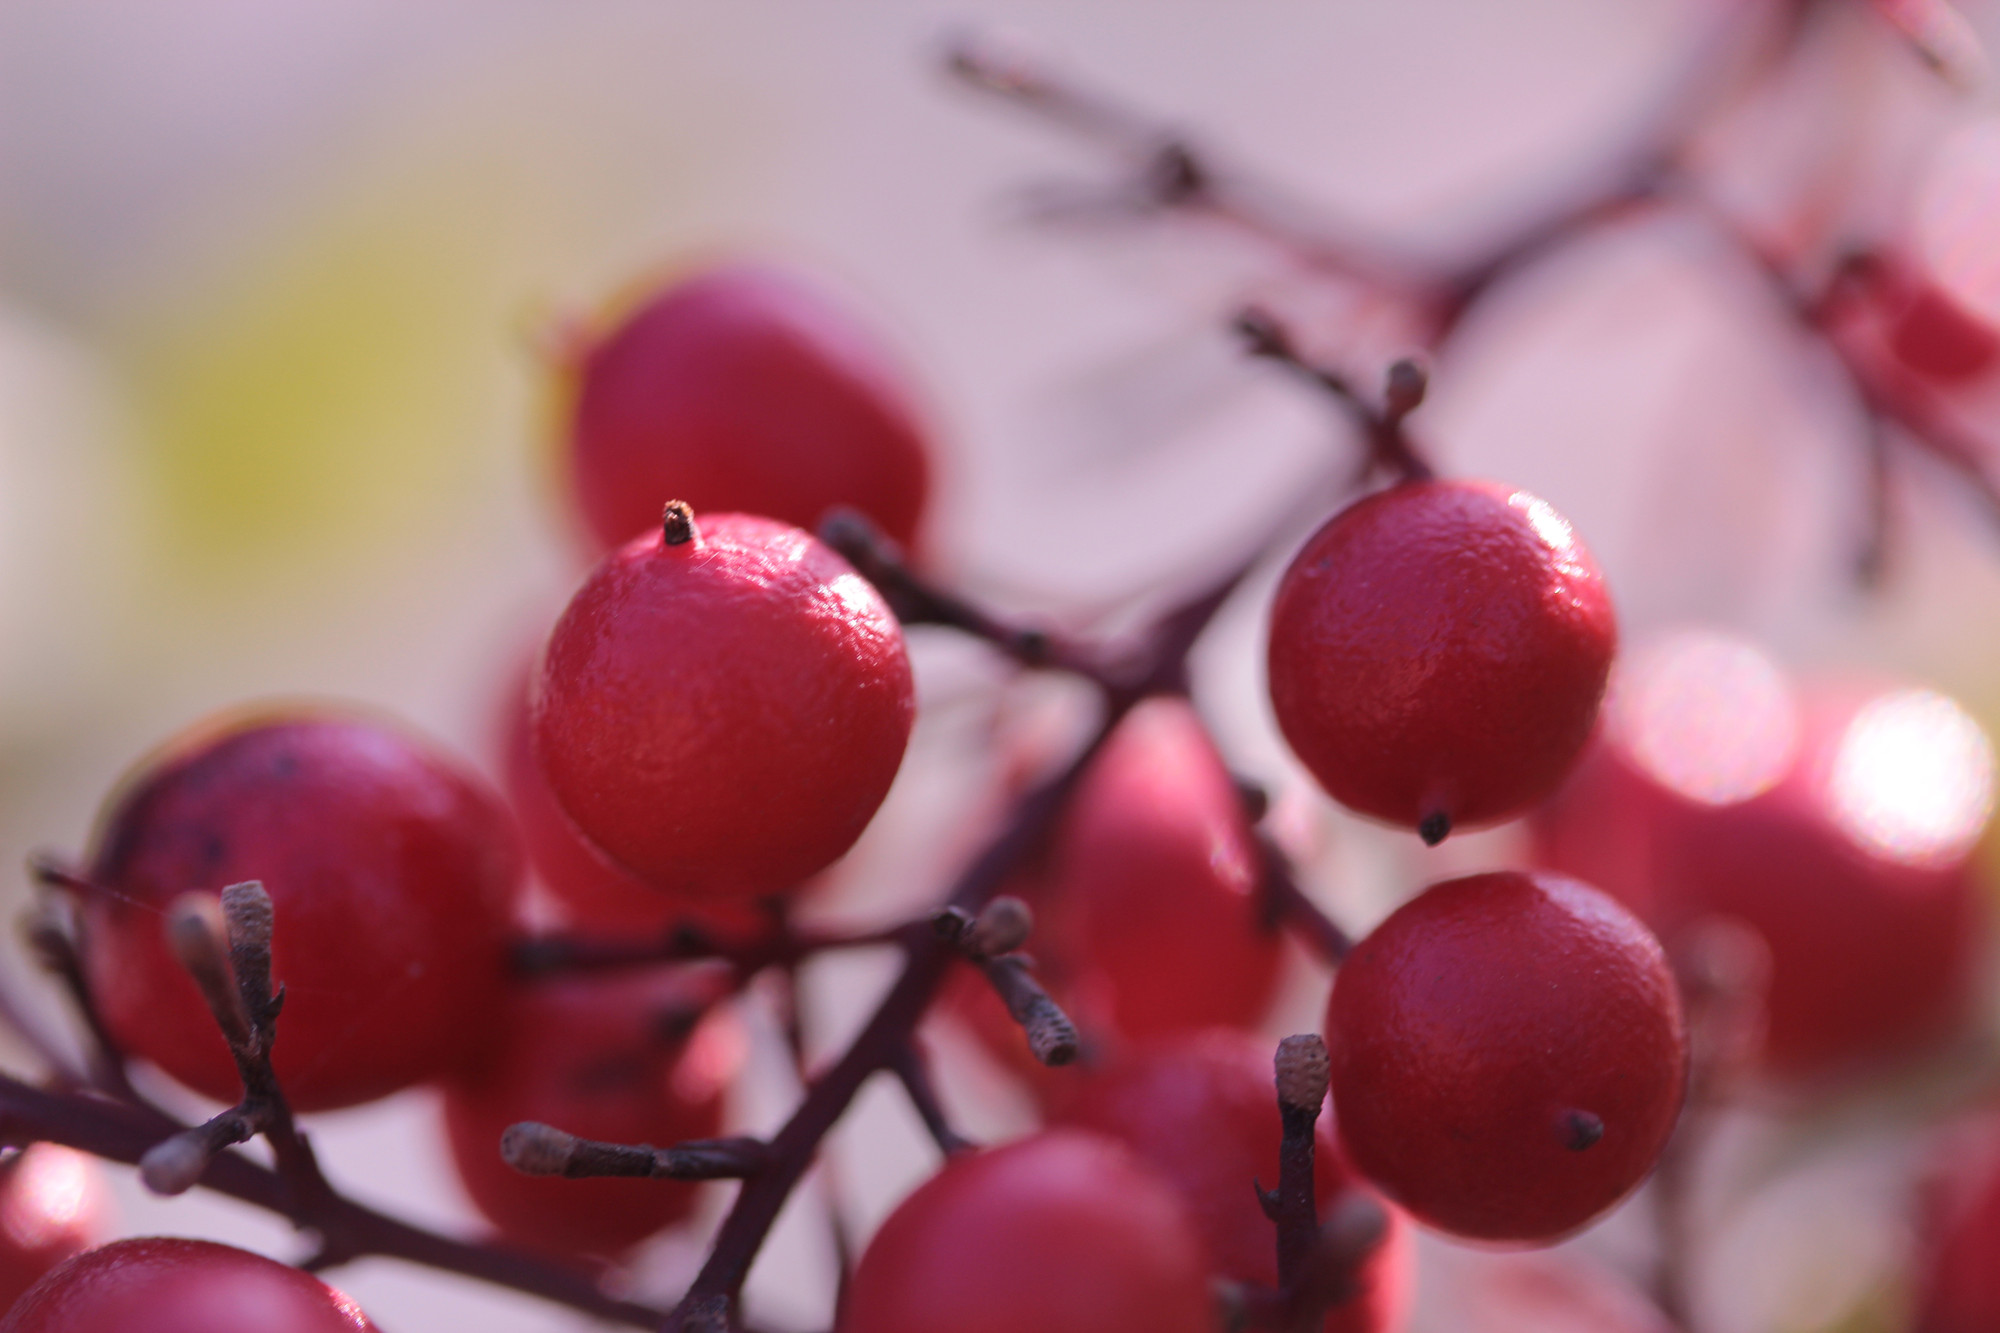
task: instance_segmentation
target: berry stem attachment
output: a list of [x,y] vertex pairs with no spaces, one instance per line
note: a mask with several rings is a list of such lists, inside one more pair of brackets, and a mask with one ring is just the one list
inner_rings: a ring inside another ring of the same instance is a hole
[[819,523],[818,536],[850,562],[879,591],[904,626],[926,624],[950,627],[983,640],[1025,667],[1063,669],[1102,683],[1106,680],[1106,666],[1082,647],[1037,628],[1010,625],[963,598],[935,587],[909,568],[896,544],[860,511],[844,507],[831,510]]
[[692,508],[686,501],[672,500],[664,506],[662,520],[662,534],[664,544],[669,547],[689,544],[698,535]]
[[1344,408],[1368,441],[1371,466],[1390,471],[1406,482],[1431,480],[1436,473],[1403,430],[1403,421],[1422,401],[1428,377],[1416,360],[1405,358],[1392,365],[1382,405],[1373,404],[1339,372],[1309,360],[1296,344],[1288,328],[1269,312],[1253,305],[1239,312],[1233,325],[1252,356],[1282,364],[1327,392]]

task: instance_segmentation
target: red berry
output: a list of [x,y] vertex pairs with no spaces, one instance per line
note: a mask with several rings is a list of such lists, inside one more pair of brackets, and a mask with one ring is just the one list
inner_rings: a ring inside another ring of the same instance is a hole
[[907,1198],[883,1224],[857,1266],[838,1328],[846,1333],[1205,1333],[1213,1328],[1201,1246],[1176,1191],[1111,1139],[1075,1130],[1057,1130],[954,1160]]
[[1629,912],[1597,890],[1559,876],[1501,872],[1438,883],[1396,911],[1359,944],[1337,973],[1327,1021],[1338,1129],[1352,1163],[1421,1221],[1457,1235],[1484,1240],[1551,1241],[1584,1226],[1632,1190],[1655,1162],[1677,1119],[1686,1073],[1686,1042],[1674,980],[1658,942]]
[[925,441],[893,359],[849,314],[784,272],[737,264],[704,272],[655,294],[586,351],[577,367],[569,440],[573,485],[592,532],[603,548],[616,548],[657,523],[659,506],[669,497],[684,497],[700,512],[741,510],[812,529],[828,509],[845,504],[859,509],[905,546],[915,541],[927,497],[929,466]]
[[1073,999],[1087,1023],[1131,1040],[1218,1024],[1251,1024],[1267,1011],[1279,976],[1280,936],[1260,917],[1258,856],[1240,797],[1201,722],[1185,700],[1161,697],[1133,709],[1083,775],[1056,837],[1042,899],[1048,928],[1029,948],[1054,939],[1071,961]]
[[2000,357],[2000,335],[1988,323],[1967,311],[1937,286],[1925,285],[1895,317],[1889,331],[1890,346],[1899,360],[1912,370],[1943,383],[1956,384],[1975,379],[1991,368]]
[[2000,1143],[1989,1130],[1971,1142],[1954,1142],[1940,1173],[1920,1256],[1914,1333],[1987,1333],[2000,1326]]
[[50,1269],[89,1248],[105,1225],[108,1195],[95,1159],[83,1153],[50,1142],[31,1143],[0,1166],[0,1311],[7,1308]]
[[623,935],[659,934],[679,921],[726,933],[752,934],[766,924],[763,914],[750,904],[701,902],[650,884],[614,865],[584,838],[558,804],[532,751],[531,670],[523,670],[506,702],[501,779],[529,862],[539,880],[560,905],[567,925],[584,931]]
[[309,1273],[236,1248],[200,1240],[173,1238],[138,1238],[118,1241],[75,1257],[45,1276],[0,1322],[0,1333],[283,1333],[372,1333],[375,1327],[350,1299]]
[[80,914],[80,948],[90,988],[115,1039],[202,1094],[232,1102],[241,1094],[238,1074],[213,1017],[163,939],[162,912],[181,893],[261,880],[275,907],[274,980],[287,989],[272,1060],[296,1109],[325,1109],[367,1101],[442,1074],[460,1058],[469,1034],[481,1033],[504,981],[506,939],[521,872],[506,812],[486,789],[418,740],[376,720],[297,710],[275,716],[223,719],[181,737],[129,779],[100,823]]
[[734,1077],[741,1052],[741,1035],[727,1011],[708,1011],[722,990],[722,978],[707,969],[671,968],[609,977],[580,976],[525,984],[513,993],[499,1017],[502,1039],[489,1064],[445,1085],[443,1112],[454,1163],[473,1202],[510,1242],[560,1254],[617,1255],[692,1211],[699,1185],[644,1179],[567,1179],[527,1176],[504,1164],[499,1153],[500,1137],[512,1123],[537,1120],[583,1138],[661,1145],[718,1134],[726,1089]]
[[1600,876],[1605,888],[1641,910],[1670,942],[1705,918],[1725,917],[1753,928],[1770,956],[1763,1058],[1773,1071],[1797,1077],[1907,1052],[1943,1034],[1967,1013],[1986,932],[1972,852],[1991,815],[1994,785],[1992,749],[1972,719],[1941,695],[1925,691],[1822,686],[1798,700],[1780,679],[1758,684],[1751,657],[1726,670],[1726,641],[1683,635],[1623,672],[1603,736],[1556,802],[1536,818],[1543,860],[1565,872]]
[[688,894],[743,898],[795,889],[849,849],[879,806],[898,768],[913,719],[913,685],[900,627],[876,591],[841,558],[806,532],[760,517],[724,513],[686,524],[669,543],[658,530],[605,558],[572,600],[546,646],[535,704],[535,746],[550,787],[582,832],[616,861],[651,882]]
[[[1037,958],[1043,982],[1066,1008],[1097,1054],[1129,1041],[1213,1026],[1248,1026],[1267,1013],[1281,973],[1280,935],[1265,918],[1258,893],[1258,855],[1240,797],[1204,726],[1186,700],[1162,697],[1139,705],[1123,720],[1084,773],[1060,821],[1047,860],[1010,887],[1036,908],[1036,929],[1026,948]],[[1002,1057],[1018,1066],[1027,1055],[1020,1031],[983,980],[969,972],[952,988],[952,1004]]]
[[1435,481],[1403,484],[1365,498],[1335,516],[1306,543],[1285,574],[1273,608],[1269,647],[1269,686],[1278,723],[1294,752],[1333,798],[1364,814],[1421,831],[1433,843],[1453,827],[1494,823],[1522,812],[1556,788],[1587,739],[1616,645],[1610,600],[1594,563],[1565,520],[1536,496],[1487,482]]
[[[1179,1191],[1206,1246],[1210,1271],[1235,1281],[1277,1285],[1275,1231],[1249,1186],[1254,1181],[1269,1189],[1277,1186],[1282,1123],[1277,1106],[1270,1045],[1237,1030],[1210,1029],[1145,1045],[1103,1071],[1087,1074],[1060,1114],[1062,1121],[1118,1138]],[[1413,1256],[1408,1227],[1393,1205],[1387,1205],[1391,1229],[1356,1274],[1357,1293],[1328,1313],[1325,1333],[1384,1333],[1402,1326],[1409,1302]],[[1368,1189],[1341,1157],[1328,1118],[1321,1117],[1315,1157],[1316,1192],[1322,1215],[1335,1196],[1350,1188]]]

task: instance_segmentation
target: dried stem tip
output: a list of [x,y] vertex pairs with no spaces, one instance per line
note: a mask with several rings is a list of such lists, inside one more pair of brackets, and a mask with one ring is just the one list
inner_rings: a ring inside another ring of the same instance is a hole
[[232,949],[270,949],[273,931],[273,909],[271,900],[260,881],[250,881],[225,887],[220,893],[221,913]]
[[673,499],[664,506],[662,522],[663,539],[665,546],[678,546],[692,541],[696,534],[693,510],[687,502]]
[[1384,406],[1389,418],[1399,421],[1420,406],[1426,396],[1428,381],[1428,372],[1422,362],[1414,358],[1406,357],[1395,361],[1388,369],[1384,392]]
[[232,1048],[242,1048],[250,1042],[251,1024],[234,980],[227,947],[224,909],[216,896],[198,891],[181,895],[170,906],[163,922],[169,948],[197,985]]
[[1434,810],[1424,815],[1419,822],[1417,830],[1425,845],[1434,847],[1440,844],[1449,834],[1452,828],[1452,821],[1449,814],[1441,810]]
[[175,1134],[155,1145],[141,1156],[138,1165],[142,1184],[155,1195],[174,1196],[184,1193],[197,1183],[213,1156],[202,1129],[194,1129]]
[[1015,951],[1027,942],[1033,926],[1033,911],[1025,901],[1012,895],[1000,895],[989,902],[959,942],[969,952],[984,956],[995,956]]
[[502,1134],[499,1153],[507,1164],[523,1174],[538,1176],[562,1175],[572,1159],[579,1141],[576,1137],[549,1125],[537,1122],[521,1122],[511,1126]]
[[1323,1039],[1316,1034],[1288,1036],[1279,1043],[1274,1060],[1278,1097],[1283,1106],[1310,1111],[1316,1115],[1327,1093],[1330,1076],[1329,1056]]

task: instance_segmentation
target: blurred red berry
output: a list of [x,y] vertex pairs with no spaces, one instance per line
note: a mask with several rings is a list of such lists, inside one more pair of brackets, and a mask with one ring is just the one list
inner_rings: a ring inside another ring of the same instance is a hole
[[1327,1021],[1338,1130],[1351,1162],[1420,1221],[1464,1238],[1502,1241],[1552,1242],[1589,1223],[1630,1192],[1652,1167],[1676,1122],[1685,1083],[1687,1051],[1678,993],[1660,945],[1638,920],[1604,893],[1561,876],[1502,872],[1441,882],[1397,910],[1359,944],[1337,973]]
[[1208,1333],[1213,1329],[1203,1249],[1176,1191],[1114,1140],[1077,1130],[1057,1130],[955,1159],[901,1203],[877,1232],[857,1266],[838,1328],[844,1333]]
[[[1276,1102],[1271,1045],[1234,1029],[1210,1029],[1144,1044],[1103,1070],[1086,1073],[1058,1115],[1061,1121],[1120,1139],[1179,1191],[1207,1248],[1210,1272],[1236,1281],[1277,1285],[1275,1229],[1260,1207],[1251,1184],[1273,1189],[1278,1181],[1282,1122]],[[1387,1235],[1356,1273],[1356,1294],[1329,1312],[1324,1333],[1389,1333],[1403,1325],[1411,1297],[1413,1253],[1407,1223],[1393,1205],[1384,1204],[1391,1218]],[[1318,1125],[1315,1159],[1316,1192],[1322,1220],[1330,1203],[1345,1189],[1369,1189],[1342,1158],[1328,1117]]]
[[853,316],[786,272],[750,264],[708,269],[652,295],[584,351],[576,365],[567,443],[573,488],[594,537],[603,549],[617,548],[657,523],[660,505],[679,496],[701,512],[749,511],[809,529],[833,506],[853,505],[906,547],[916,540],[928,495],[930,468],[926,442],[895,360]]
[[644,1179],[567,1179],[524,1175],[504,1163],[498,1150],[503,1131],[519,1121],[538,1121],[586,1139],[664,1145],[718,1134],[725,1094],[739,1066],[743,1038],[729,1012],[712,1010],[724,979],[710,969],[664,968],[633,974],[567,977],[523,983],[513,991],[498,1016],[499,1042],[486,1065],[444,1085],[443,1114],[454,1165],[473,1202],[509,1242],[558,1254],[615,1256],[690,1213],[697,1201],[697,1184]]
[[97,1160],[84,1153],[49,1142],[31,1143],[0,1165],[0,1311],[9,1307],[46,1272],[94,1244],[105,1227],[110,1198]]
[[100,821],[79,912],[80,948],[87,980],[111,1032],[122,1046],[207,1096],[233,1102],[242,1092],[238,1074],[215,1020],[163,938],[162,912],[184,892],[261,880],[275,907],[274,980],[287,991],[272,1057],[292,1106],[313,1111],[368,1101],[442,1074],[461,1058],[471,1034],[482,1033],[504,982],[506,940],[521,873],[510,821],[494,794],[419,740],[381,722],[312,709],[212,721],[174,741],[125,781]]
[[902,759],[914,710],[912,677],[899,624],[872,586],[811,534],[771,520],[740,514],[708,515],[697,525],[681,511],[675,542],[657,530],[605,558],[570,602],[545,650],[534,707],[535,749],[551,790],[580,830],[613,860],[649,882],[693,895],[739,899],[795,890],[851,847],[885,796]]
[[1894,316],[1888,333],[1891,350],[1907,367],[1931,379],[1947,384],[1958,384],[1978,378],[1993,367],[2000,354],[2000,333],[1978,316],[1973,315],[1936,286],[1925,286]]
[[1284,575],[1272,609],[1268,682],[1278,723],[1292,749],[1330,795],[1363,814],[1421,831],[1433,843],[1454,827],[1489,824],[1520,814],[1559,785],[1588,736],[1613,655],[1616,633],[1611,603],[1595,564],[1566,521],[1542,500],[1487,481],[1409,482],[1372,495],[1337,514],[1306,543]]
[[1749,649],[1712,636],[1679,636],[1623,671],[1603,733],[1573,779],[1535,820],[1540,858],[1560,871],[1589,876],[1646,916],[1670,943],[1705,919],[1722,917],[1751,927],[1769,952],[1763,1059],[1772,1070],[1790,1076],[1818,1075],[1908,1052],[1944,1034],[1967,1014],[1986,937],[1973,851],[1991,816],[1994,783],[1992,750],[1975,722],[1947,698],[1929,691],[1828,685],[1799,696]]
[[0,1333],[249,1333],[372,1333],[375,1327],[350,1299],[309,1273],[243,1250],[207,1241],[175,1238],[140,1238],[117,1241],[75,1257],[46,1275],[0,1320]]

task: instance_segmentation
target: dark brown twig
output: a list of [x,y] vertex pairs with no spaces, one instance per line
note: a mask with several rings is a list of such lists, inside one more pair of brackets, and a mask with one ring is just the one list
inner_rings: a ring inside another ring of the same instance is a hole
[[761,1140],[745,1137],[685,1141],[665,1148],[619,1144],[580,1138],[540,1122],[520,1122],[507,1128],[498,1148],[506,1163],[524,1174],[570,1178],[629,1177],[687,1180],[742,1179],[754,1174],[768,1164],[769,1150]]
[[[288,1218],[303,1228],[330,1227],[347,1240],[349,1258],[367,1255],[395,1258],[488,1282],[565,1305],[586,1313],[638,1327],[657,1327],[665,1312],[605,1296],[587,1276],[502,1246],[471,1244],[440,1236],[337,1196],[312,1218],[300,1213],[290,1181],[234,1152],[225,1151],[207,1162],[200,1185]],[[47,1092],[0,1074],[0,1136],[14,1142],[45,1141],[66,1145],[111,1161],[136,1165],[151,1147],[185,1127],[153,1110],[89,1095]]]
[[1338,372],[1308,360],[1297,347],[1289,331],[1273,314],[1253,306],[1238,313],[1234,326],[1252,355],[1284,366],[1326,391],[1348,414],[1368,442],[1372,464],[1394,474],[1404,481],[1423,481],[1434,477],[1434,470],[1403,430],[1403,420],[1422,401],[1425,375],[1417,361],[1400,361],[1391,368],[1388,390],[1381,405],[1371,401]]
[[946,1158],[978,1146],[960,1134],[951,1125],[938,1095],[926,1060],[913,1039],[894,1057],[893,1070],[934,1142]]
[[1298,883],[1290,859],[1268,834],[1259,832],[1256,837],[1265,910],[1271,921],[1293,931],[1326,962],[1338,966],[1354,947],[1354,940],[1309,898]]

